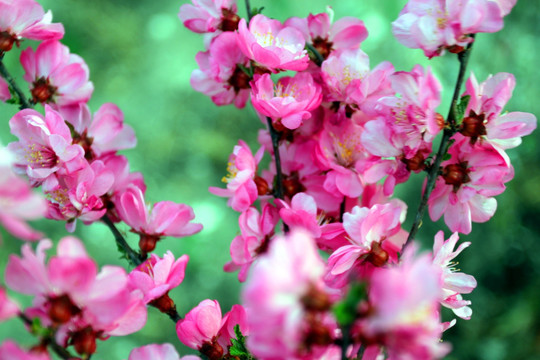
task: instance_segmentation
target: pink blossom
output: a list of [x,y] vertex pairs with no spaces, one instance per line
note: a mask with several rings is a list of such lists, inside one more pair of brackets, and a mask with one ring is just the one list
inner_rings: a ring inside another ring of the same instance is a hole
[[82,58],[76,54],[71,54],[68,47],[55,40],[42,42],[35,51],[31,47],[21,53],[20,61],[25,71],[24,79],[29,83],[34,102],[47,103],[54,104],[59,107],[73,105],[83,102],[87,102],[91,96],[93,91],[93,85],[89,80],[89,71],[88,67]]
[[290,205],[281,200],[277,200],[281,206],[281,208],[279,212],[280,216],[285,224],[292,228],[302,228],[314,238],[319,238],[322,232],[319,225],[319,221],[317,211],[317,205],[314,198],[304,193],[297,193],[292,199]]
[[215,300],[207,300],[202,301],[199,305],[192,309],[185,315],[184,319],[179,321],[176,326],[177,335],[183,344],[191,348],[200,350],[205,343],[209,343],[209,346],[219,347],[223,350],[217,343],[217,336],[222,324],[222,315],[219,303]]
[[189,259],[188,255],[183,255],[175,261],[174,255],[168,250],[161,259],[156,254],[151,254],[150,258],[134,269],[129,275],[129,283],[132,288],[141,290],[144,295],[144,302],[147,303],[157,299],[172,289],[180,285],[184,278],[186,265]]
[[348,235],[349,244],[341,247],[334,251],[328,260],[328,271],[325,280],[337,288],[345,286],[349,278],[350,272],[364,263],[370,263],[376,266],[384,266],[389,259],[395,261],[406,237],[401,229],[401,225],[405,219],[406,213],[406,205],[397,199],[392,202],[385,204],[377,204],[370,208],[355,206],[350,213],[343,214],[343,226]]
[[0,287],[0,322],[4,321],[12,317],[16,316],[19,312],[19,307],[17,304],[7,297],[6,290],[2,287]]
[[269,74],[265,74],[252,82],[252,92],[251,98],[254,108],[261,114],[272,118],[274,122],[279,122],[289,129],[293,130],[301,126],[304,120],[311,118],[311,111],[320,105],[322,98],[321,89],[319,85],[314,82],[312,76],[308,73],[299,73],[292,77],[281,77],[275,86],[272,81]]
[[347,48],[358,48],[363,40],[367,38],[368,33],[363,21],[352,17],[344,17],[331,24],[329,13],[322,13],[314,15],[310,13],[307,18],[300,18],[294,17],[287,20],[284,25],[294,27],[302,32],[307,42],[311,44],[325,60],[332,51]]
[[448,345],[440,342],[442,330],[439,319],[438,306],[442,291],[439,282],[439,271],[431,262],[430,257],[425,255],[413,260],[413,251],[409,251],[404,254],[401,265],[388,268],[376,268],[372,275],[368,292],[370,305],[374,307],[371,313],[360,325],[360,331],[369,338],[376,338],[384,346],[390,360],[415,359],[424,360],[440,358],[449,351]]
[[0,101],[4,102],[10,99],[11,98],[11,94],[10,92],[8,83],[5,81],[3,77],[0,77]]
[[248,271],[252,263],[258,256],[266,251],[273,235],[275,227],[279,220],[277,209],[269,204],[266,204],[263,208],[261,215],[256,208],[250,207],[239,216],[239,224],[241,235],[236,236],[231,243],[230,250],[232,261],[227,263],[224,267],[225,271],[230,272],[240,270],[238,276],[239,281],[244,282],[246,279]]
[[282,25],[279,21],[270,19],[263,15],[257,14],[251,20],[248,28],[245,19],[240,20],[238,31],[238,45],[242,51],[247,57],[268,68],[273,71],[284,70],[303,71],[309,66],[309,59],[305,48],[305,40],[301,32],[294,28]]
[[15,175],[11,169],[12,155],[6,148],[0,145],[0,224],[14,236],[24,240],[37,240],[42,238],[43,234],[34,230],[26,223],[26,220],[31,220],[38,219],[44,216],[47,208],[45,199],[41,196],[32,192],[29,184],[24,180]]
[[454,252],[454,248],[459,238],[458,233],[454,232],[449,239],[444,241],[444,231],[439,231],[435,236],[433,251],[433,264],[441,268],[441,277],[442,287],[444,294],[441,303],[442,305],[451,309],[458,316],[464,319],[471,319],[472,311],[468,306],[472,302],[463,300],[461,294],[469,294],[477,285],[476,281],[473,276],[459,272],[453,267],[457,264],[451,261],[472,243],[464,241]]
[[426,56],[431,57],[441,55],[444,49],[450,48],[451,50],[459,52],[461,48],[474,40],[468,35],[483,32],[497,32],[503,27],[503,16],[509,12],[515,1],[501,0],[469,0],[456,2],[451,0],[411,0],[406,5],[393,25],[393,32],[399,42],[410,48],[419,48],[423,50]]
[[136,139],[134,131],[132,127],[124,123],[124,116],[122,112],[115,104],[107,103],[100,107],[92,118],[89,107],[84,103],[79,103],[69,107],[60,108],[60,112],[67,122],[73,126],[74,134],[74,143],[80,144],[85,150],[87,157],[97,158],[121,150],[133,148],[136,146]]
[[433,191],[428,201],[430,218],[436,222],[444,213],[445,222],[451,231],[467,234],[471,231],[472,222],[485,222],[491,218],[495,212],[497,204],[496,200],[492,197],[501,193],[505,190],[504,183],[510,180],[513,176],[513,169],[509,166],[505,157],[489,144],[477,144],[473,147],[470,143],[468,138],[455,134],[456,141],[449,150],[452,159],[442,162],[442,175],[437,180]]
[[84,166],[84,151],[81,146],[72,144],[71,132],[61,115],[46,105],[45,110],[45,116],[32,109],[20,110],[9,122],[12,133],[19,138],[18,142],[9,143],[8,148],[16,154],[15,166],[25,172],[33,183],[40,184],[56,172],[63,174],[74,172]]
[[114,199],[115,206],[120,218],[136,232],[140,234],[159,237],[164,236],[183,237],[195,234],[202,229],[202,224],[190,223],[195,216],[191,207],[184,204],[178,204],[171,201],[161,201],[152,206],[148,206],[145,201],[144,195],[141,189],[132,185]]
[[[106,265],[98,274],[96,264],[87,254],[82,243],[74,237],[65,237],[59,241],[56,255],[45,264],[45,251],[53,246],[49,239],[39,242],[35,254],[28,245],[23,245],[22,258],[12,255],[7,265],[5,274],[6,284],[15,291],[36,296],[35,304],[43,309],[53,323],[67,326],[70,334],[82,328],[90,326],[96,331],[103,330],[112,335],[135,332],[143,326],[146,320],[146,312],[142,303],[128,288],[128,277],[122,268]],[[122,318],[130,312],[130,319]]]
[[212,101],[219,106],[233,104],[239,108],[243,108],[249,97],[249,84],[250,78],[240,67],[249,67],[249,60],[238,47],[237,40],[238,35],[234,32],[226,32],[213,39],[209,47],[209,50],[205,52],[199,52],[196,56],[196,61],[200,68],[193,71],[191,76],[190,83],[195,90],[211,97]]
[[33,0],[0,0],[0,51],[6,52],[10,50],[15,42],[18,47],[20,39],[25,38],[35,40],[44,40],[61,39],[64,34],[64,29],[62,24],[58,23],[51,23],[52,19],[52,14],[49,10],[46,14],[41,5]]
[[465,136],[470,137],[473,143],[480,139],[485,139],[497,147],[503,149],[507,149],[515,147],[521,144],[521,137],[530,134],[536,127],[537,119],[533,114],[521,112],[513,112],[501,114],[515,87],[515,79],[513,75],[508,73],[499,73],[493,76],[491,75],[482,83],[478,83],[475,76],[472,73],[466,84],[466,91],[463,95],[470,95],[470,100],[461,127],[461,133]]
[[74,231],[75,227],[75,220],[79,219],[86,223],[91,223],[101,218],[107,212],[106,205],[102,198],[111,188],[114,181],[114,175],[100,160],[96,160],[82,169],[73,174],[56,178],[56,182],[50,181],[45,189],[45,193],[49,201],[49,207],[47,217],[58,220],[68,220],[66,225],[69,231]]
[[165,344],[153,344],[140,347],[132,350],[130,353],[128,360],[146,360],[150,359],[155,360],[181,360],[176,350],[173,345],[167,343]]
[[227,188],[223,189],[215,187],[210,187],[209,191],[215,195],[225,197],[229,197],[228,205],[236,211],[242,212],[248,209],[258,197],[258,191],[255,181],[257,166],[261,159],[264,153],[264,149],[260,148],[254,156],[248,146],[244,141],[240,140],[238,144],[234,147],[233,152],[229,157],[228,170],[228,175],[221,180],[227,184]]
[[216,32],[217,30],[230,31],[236,30],[239,18],[236,14],[238,10],[236,4],[236,0],[192,0],[192,4],[185,4],[180,7],[180,11],[178,15],[183,24],[190,30],[197,33],[203,33]]
[[23,349],[17,344],[9,340],[5,340],[0,347],[0,360],[50,360],[49,354],[45,352],[45,353],[37,351],[27,351]]
[[[312,326],[319,326],[318,330],[327,329],[329,338],[333,338],[326,316],[331,303],[322,283],[325,266],[317,251],[314,241],[305,233],[298,231],[292,231],[287,238],[277,237],[273,239],[268,253],[255,264],[242,295],[247,312],[247,319],[251,334],[247,341],[248,347],[256,358],[270,359],[279,354],[281,358],[296,359],[317,351],[319,347],[307,343],[306,334]],[[310,322],[306,321],[309,313]]]

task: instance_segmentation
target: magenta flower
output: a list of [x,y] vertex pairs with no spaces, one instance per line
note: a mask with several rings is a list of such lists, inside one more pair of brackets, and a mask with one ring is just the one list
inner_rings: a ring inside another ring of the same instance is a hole
[[58,23],[51,23],[52,19],[52,15],[50,11],[45,14],[41,5],[33,0],[0,0],[0,51],[5,52],[10,51],[14,43],[18,46],[21,39],[24,38],[35,40],[52,40],[61,39],[64,34],[64,29],[62,24]]
[[3,77],[0,77],[0,101],[3,102],[4,102],[10,99],[11,98],[11,94],[10,92],[8,83],[4,79]]
[[12,317],[16,316],[19,312],[19,307],[17,304],[7,297],[6,290],[2,287],[0,287],[0,322],[4,321]]
[[114,182],[114,175],[100,160],[96,160],[82,169],[71,175],[61,176],[56,178],[56,183],[52,185],[53,181],[49,182],[48,186],[44,189],[49,201],[49,207],[47,217],[58,220],[67,220],[66,228],[71,232],[74,231],[76,223],[74,220],[79,219],[88,224],[100,219],[105,214],[107,210],[104,202],[102,196],[109,192]]
[[296,228],[302,229],[308,233],[315,239],[320,237],[322,233],[319,222],[317,210],[318,210],[317,205],[313,197],[304,193],[298,193],[292,197],[290,205],[284,201],[280,200],[276,200],[281,208],[279,214],[285,224],[287,224],[291,229]]
[[156,254],[151,254],[150,258],[140,265],[135,268],[129,275],[129,283],[132,288],[141,290],[144,296],[143,303],[148,303],[159,298],[167,293],[172,289],[180,285],[184,278],[185,274],[185,270],[189,257],[185,254],[175,261],[174,255],[168,250],[161,259]]
[[259,14],[250,19],[249,30],[245,19],[240,20],[238,31],[238,45],[244,54],[251,59],[274,72],[281,70],[303,71],[309,66],[309,59],[305,48],[305,39],[301,32],[294,28],[282,25],[279,21],[270,19],[263,15]]
[[192,4],[185,4],[181,6],[178,16],[185,26],[190,30],[197,33],[208,33],[215,32],[219,30],[226,31],[232,31],[236,30],[240,19],[236,14],[238,10],[236,4],[236,0],[192,0]]
[[188,347],[198,350],[212,360],[217,360],[222,358],[227,352],[231,337],[235,337],[234,328],[238,324],[243,335],[248,334],[245,311],[241,305],[235,305],[223,318],[219,303],[215,300],[211,300],[207,299],[202,301],[194,308],[187,313],[183,320],[179,321],[176,326],[177,334],[181,342]]
[[142,190],[136,186],[130,186],[122,193],[115,197],[114,201],[116,210],[121,219],[132,228],[133,231],[141,234],[141,242],[145,239],[153,243],[153,246],[142,250],[145,252],[151,252],[155,246],[155,242],[162,236],[183,237],[192,235],[198,232],[202,229],[202,224],[190,223],[195,217],[193,210],[190,206],[183,204],[178,204],[171,201],[161,201],[152,206],[147,205]]
[[246,211],[258,197],[258,190],[255,181],[257,166],[261,159],[264,153],[264,148],[260,148],[254,156],[248,146],[244,141],[240,140],[238,144],[234,147],[233,152],[229,158],[228,169],[228,175],[221,180],[227,184],[227,189],[214,187],[210,187],[209,190],[214,195],[230,198],[227,204],[233,208],[233,210],[241,212]]
[[33,183],[40,184],[56,172],[63,174],[69,174],[83,167],[85,162],[83,157],[84,151],[81,146],[72,144],[71,132],[61,115],[48,106],[45,106],[45,117],[33,109],[26,109],[18,112],[9,122],[12,133],[19,138],[18,142],[9,143],[8,148],[16,154],[15,166],[25,172]]
[[460,130],[461,134],[471,138],[471,142],[475,143],[478,139],[485,139],[497,147],[503,149],[513,148],[521,144],[521,137],[529,134],[536,128],[537,120],[533,114],[521,112],[513,112],[501,114],[507,102],[511,97],[515,86],[515,79],[513,75],[508,73],[499,73],[494,76],[490,75],[484,83],[478,83],[475,77],[472,73],[466,84],[467,91],[463,94],[471,96]]
[[437,179],[435,187],[428,201],[430,218],[434,221],[438,220],[443,214],[445,222],[451,231],[466,234],[470,233],[472,226],[472,222],[486,222],[494,215],[497,205],[496,200],[492,197],[501,193],[505,190],[504,183],[510,180],[513,176],[513,170],[507,161],[507,157],[502,154],[488,143],[471,145],[468,138],[457,134],[456,141],[449,150],[452,159],[442,162],[442,175]]
[[453,267],[457,264],[451,261],[472,243],[464,242],[454,251],[455,246],[459,238],[458,233],[453,233],[451,237],[445,241],[443,231],[439,231],[435,236],[433,250],[433,264],[441,268],[441,277],[442,287],[444,294],[441,303],[442,305],[451,309],[458,317],[469,320],[472,314],[472,310],[467,306],[471,304],[471,301],[463,300],[461,294],[468,294],[477,287],[477,282],[473,276],[459,272]]
[[185,356],[181,358],[172,344],[166,343],[164,344],[152,344],[133,349],[130,353],[128,360],[201,360],[199,356],[191,355]]
[[393,24],[393,32],[400,43],[410,48],[420,48],[428,58],[441,55],[446,48],[454,52],[460,52],[464,46],[473,41],[472,34],[485,32],[489,33],[499,31],[503,26],[503,18],[514,5],[515,0],[467,0],[463,1],[443,0],[410,0],[401,12],[399,17]]
[[199,52],[195,57],[200,69],[196,69],[192,72],[190,82],[194,89],[210,97],[215,104],[219,106],[233,104],[239,108],[243,108],[249,98],[250,78],[240,67],[249,67],[249,60],[238,47],[237,40],[238,35],[234,32],[226,32],[213,39],[209,47],[209,50],[205,52]]
[[0,359],[5,360],[50,360],[48,353],[44,353],[39,351],[33,351],[31,350],[27,351],[23,349],[17,344],[9,340],[5,340],[0,347]]
[[124,123],[124,116],[121,110],[115,104],[109,103],[103,104],[92,117],[88,105],[84,103],[79,103],[73,106],[60,108],[60,112],[67,122],[73,126],[74,134],[74,143],[80,144],[85,150],[86,158],[99,158],[107,154],[113,153],[119,150],[134,148],[136,145],[136,139],[134,131],[132,127]]
[[390,260],[397,261],[397,254],[401,248],[406,237],[401,227],[406,215],[406,205],[397,199],[387,204],[377,204],[370,208],[355,206],[350,213],[343,214],[343,226],[348,235],[349,244],[339,248],[328,258],[328,272],[325,277],[326,281],[334,287],[341,288],[347,284],[350,272],[354,270],[359,271],[358,267],[366,263],[370,263],[378,267],[385,265]]
[[240,282],[245,282],[248,271],[251,265],[257,257],[267,251],[272,236],[273,236],[275,227],[279,220],[277,209],[269,204],[265,204],[261,215],[256,208],[250,207],[239,216],[239,224],[241,235],[236,236],[233,240],[230,247],[231,261],[224,266],[224,270],[228,272],[232,272],[239,269],[238,278]]
[[332,320],[327,311],[331,307],[331,302],[322,282],[325,266],[312,239],[304,232],[292,231],[287,238],[277,237],[273,239],[268,253],[255,264],[242,295],[247,312],[247,319],[251,334],[247,339],[248,347],[255,357],[265,359],[275,358],[276,354],[280,354],[280,358],[293,359],[302,358],[326,350],[328,346],[310,343],[307,334],[315,328],[318,333],[326,333],[330,345],[333,341]]
[[20,239],[34,241],[42,238],[42,234],[32,229],[25,221],[38,219],[44,216],[47,209],[47,205],[45,199],[41,196],[32,192],[29,184],[24,180],[15,175],[11,169],[12,155],[8,150],[0,145],[0,224],[9,232]]
[[252,87],[251,98],[254,108],[261,114],[272,118],[274,122],[278,122],[287,128],[293,130],[301,126],[304,120],[308,119],[312,116],[310,112],[320,105],[322,98],[321,89],[319,85],[314,82],[312,76],[308,73],[299,73],[292,77],[281,77],[275,86],[272,81],[269,74],[264,74],[256,80],[252,82]]
[[290,18],[285,22],[285,26],[291,26],[302,32],[307,42],[311,44],[325,60],[332,51],[348,48],[358,48],[363,40],[367,39],[368,33],[363,21],[352,17],[344,17],[331,24],[329,13],[321,13],[315,15],[309,14],[307,18],[300,18],[296,17]]
[[51,103],[58,107],[73,105],[83,102],[86,103],[91,97],[93,90],[93,85],[89,80],[89,71],[88,67],[82,58],[76,54],[71,54],[68,47],[55,40],[42,42],[35,51],[31,48],[24,50],[21,54],[20,60],[25,72],[24,79],[30,84],[30,88],[34,102],[38,103]]
[[442,291],[439,282],[439,270],[432,264],[429,256],[425,255],[416,259],[412,259],[413,251],[409,251],[404,254],[402,262],[399,266],[388,268],[377,268],[372,275],[368,292],[370,305],[374,307],[368,317],[359,324],[359,331],[368,338],[377,339],[377,345],[383,345],[390,359],[420,359],[424,360],[441,358],[450,350],[449,346],[439,341],[442,335],[442,328],[439,317],[439,302]]
[[122,268],[107,265],[98,273],[96,264],[87,254],[82,243],[74,237],[64,237],[58,244],[56,256],[45,262],[45,251],[53,246],[50,240],[41,240],[35,254],[27,244],[23,246],[22,257],[11,256],[6,269],[5,276],[6,284],[12,289],[21,293],[35,296],[34,305],[43,311],[53,324],[66,327],[62,332],[67,332],[69,336],[74,336],[80,330],[89,327],[95,332],[103,331],[111,335],[126,334],[137,331],[143,326],[146,320],[146,311],[140,300],[128,290],[128,277]]

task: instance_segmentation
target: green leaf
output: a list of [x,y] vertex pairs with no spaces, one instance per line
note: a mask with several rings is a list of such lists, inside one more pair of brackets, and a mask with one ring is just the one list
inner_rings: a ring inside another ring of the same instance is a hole
[[451,154],[447,153],[443,156],[442,160],[445,161],[450,160],[451,158]]
[[251,78],[253,77],[253,69],[247,67],[241,64],[237,64],[237,67],[240,69],[247,75]]
[[360,302],[367,297],[367,291],[365,283],[360,283],[358,284],[354,284],[350,289],[345,299],[334,306],[334,313],[338,322],[342,327],[351,325],[357,317],[357,307]]
[[229,348],[229,354],[232,356],[238,357],[242,360],[252,360],[254,359],[247,348],[245,344],[245,336],[241,332],[239,325],[235,325],[234,330],[236,335],[236,339],[231,339],[231,345]]
[[460,123],[464,117],[465,113],[466,110],[471,97],[469,96],[471,95],[466,95],[462,97],[461,96],[460,102],[456,104],[455,109],[455,118],[458,123]]
[[253,8],[251,12],[252,12],[252,17],[259,14],[262,14],[262,12],[264,8],[265,7],[262,7],[258,8]]

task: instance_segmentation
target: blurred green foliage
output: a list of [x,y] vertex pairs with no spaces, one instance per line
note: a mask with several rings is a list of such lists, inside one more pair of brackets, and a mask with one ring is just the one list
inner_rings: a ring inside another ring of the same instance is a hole
[[[124,111],[126,122],[133,126],[138,136],[138,148],[123,152],[129,159],[133,170],[143,172],[148,186],[147,201],[169,200],[190,204],[205,228],[201,233],[186,239],[169,238],[160,242],[157,249],[158,255],[170,249],[178,256],[185,253],[190,256],[186,277],[182,285],[170,294],[183,314],[205,298],[219,299],[224,313],[238,300],[240,287],[235,274],[224,273],[221,268],[229,259],[229,243],[238,232],[237,214],[225,206],[226,200],[208,194],[208,186],[220,186],[220,179],[225,174],[228,155],[240,137],[257,149],[257,132],[262,126],[249,105],[242,111],[231,106],[218,108],[207,97],[192,90],[189,84],[190,72],[196,68],[195,54],[203,49],[202,37],[183,28],[177,17],[179,6],[188,1],[103,0],[85,1],[63,0],[41,0],[44,8],[53,10],[55,22],[62,22],[67,30],[63,43],[85,59],[90,68],[95,91],[89,104],[94,112],[105,102],[115,102]],[[494,218],[486,224],[474,224],[472,234],[460,238],[473,243],[459,258],[461,270],[475,276],[479,286],[468,298],[472,300],[474,315],[470,321],[459,320],[456,326],[445,333],[445,339],[453,344],[454,350],[448,359],[500,360],[507,359],[539,359],[540,355],[540,160],[539,132],[525,138],[521,147],[509,151],[516,173],[506,192],[497,198],[499,206]],[[265,6],[263,13],[282,21],[291,16],[302,16],[325,11],[326,5],[332,5],[336,18],[350,15],[364,20],[371,36],[361,46],[369,55],[373,66],[385,60],[391,61],[398,70],[409,70],[417,63],[431,67],[444,85],[442,112],[446,114],[458,68],[455,55],[427,60],[420,50],[405,49],[391,35],[391,23],[405,4],[406,0],[352,1],[313,0],[307,1],[253,0],[252,7]],[[513,72],[518,85],[506,109],[540,114],[540,82],[538,49],[540,45],[540,0],[520,0],[505,22],[505,28],[499,33],[478,35],[469,67],[481,82],[490,73]],[[184,354],[192,352],[181,345],[176,336],[173,323],[153,309],[149,309],[148,323],[138,334],[101,342],[93,359],[126,359],[131,348],[155,342],[172,342]],[[85,226],[80,222],[76,232],[100,265],[115,264],[126,267],[126,263],[120,260],[111,234],[100,224]],[[418,204],[423,176],[415,176],[407,185],[398,187],[397,194],[409,204],[408,227]],[[0,340],[10,337],[30,346],[34,340],[27,336],[20,321],[14,320],[0,325]],[[0,267],[4,268],[10,253],[19,251],[21,243],[0,229],[2,237]],[[1,104],[0,140],[5,144],[13,140],[7,122],[16,111],[15,107]],[[440,229],[446,229],[443,223],[432,224],[426,216],[418,236],[427,249],[432,243],[433,235]],[[55,241],[67,234],[62,223],[42,221],[34,224]],[[22,85],[22,70],[18,64],[19,49],[6,54],[6,64]],[[129,239],[135,246],[137,239],[123,227]],[[452,314],[445,309],[442,317],[449,320]],[[28,305],[28,298],[20,296],[20,301]],[[240,15],[246,12],[240,0]],[[23,41],[22,48],[35,43]]]

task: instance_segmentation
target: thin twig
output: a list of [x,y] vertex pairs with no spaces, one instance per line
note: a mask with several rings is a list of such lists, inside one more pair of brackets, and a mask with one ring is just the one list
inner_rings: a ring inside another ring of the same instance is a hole
[[282,176],[281,163],[279,149],[279,134],[274,128],[272,124],[272,119],[269,117],[267,117],[267,121],[269,130],[271,136],[274,153],[274,156],[276,168],[276,179],[277,185],[275,190],[274,188],[274,193],[275,197],[279,199],[283,199],[283,181]]
[[414,238],[420,226],[430,195],[434,188],[437,177],[438,178],[440,171],[440,165],[449,148],[451,137],[457,132],[456,125],[456,118],[455,109],[458,101],[472,46],[474,42],[471,42],[463,52],[458,54],[458,59],[460,63],[460,67],[458,77],[456,83],[452,100],[447,119],[448,126],[444,131],[438,151],[428,174],[427,183],[412,226],[407,239],[406,245]]
[[[75,358],[70,352],[56,342],[53,335],[42,338],[42,341],[46,344],[61,358],[67,360]],[[18,316],[26,325],[31,327],[33,323],[31,319],[23,313],[19,313]]]
[[139,254],[134,250],[133,250],[108,216],[104,215],[101,219],[109,228],[113,234],[115,238],[117,245],[123,249],[127,255],[129,260],[132,265],[137,266],[141,264],[145,259]]
[[17,95],[19,99],[20,106],[20,110],[28,108],[32,108],[31,104],[29,103],[24,94],[8,71],[3,62],[4,54],[0,54],[0,75],[7,81],[9,85],[12,89]]
[[249,0],[245,0],[246,11],[247,13],[248,23],[249,23],[252,17],[251,6],[250,7],[250,2]]

